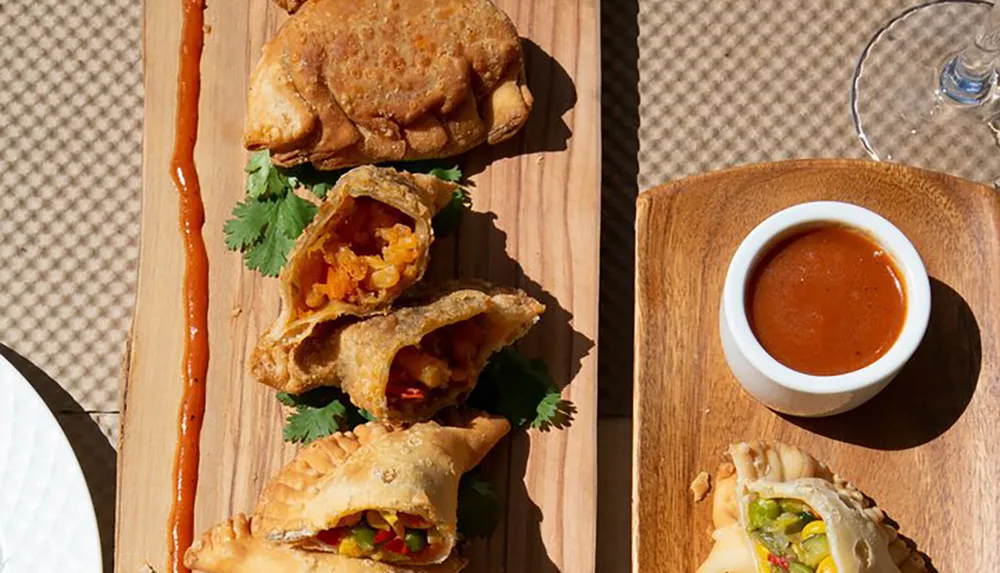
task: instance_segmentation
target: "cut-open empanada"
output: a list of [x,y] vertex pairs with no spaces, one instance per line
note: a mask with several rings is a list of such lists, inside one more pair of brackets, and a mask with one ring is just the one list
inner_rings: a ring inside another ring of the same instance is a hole
[[873,501],[807,453],[786,444],[753,442],[732,445],[727,453],[733,461],[720,467],[713,501],[714,547],[697,573],[922,573],[926,571],[925,561],[912,546],[900,537],[894,524]]
[[367,163],[441,157],[459,154],[485,141],[494,145],[514,135],[525,123],[533,101],[525,82],[523,50],[513,23],[489,0],[407,0],[358,2],[354,0],[278,0],[281,5],[294,13],[265,48],[251,78],[244,143],[249,150],[269,149],[275,164],[288,166],[309,162],[321,169],[334,169]]
[[238,514],[232,518],[213,527],[191,546],[185,554],[185,565],[191,569],[208,573],[457,573],[463,569],[468,561],[454,554],[440,564],[412,567],[398,564],[384,563],[361,559],[355,559],[331,553],[308,552],[288,545],[277,544],[252,535],[249,521],[244,514]]
[[385,314],[350,323],[328,322],[317,326],[307,338],[290,345],[268,347],[266,337],[255,355],[287,353],[273,362],[288,364],[282,376],[271,376],[255,368],[258,379],[283,391],[300,393],[321,385],[341,386],[355,404],[381,419],[392,421],[415,421],[429,418],[445,407],[462,402],[474,388],[480,372],[492,354],[523,336],[538,319],[545,307],[520,290],[492,286],[477,281],[439,285],[431,294],[403,301],[402,305]]
[[457,502],[460,476],[479,463],[489,450],[509,431],[509,423],[502,418],[479,415],[449,426],[427,421],[400,430],[375,421],[358,427],[353,433],[337,434],[317,441],[305,448],[266,486],[254,514],[251,527],[255,536],[305,551],[334,553],[344,556],[409,565],[424,565],[445,562],[453,552],[457,538]]
[[410,421],[426,419],[445,407],[463,402],[475,386],[481,371],[492,354],[523,336],[537,321],[544,309],[543,305],[520,290],[468,282],[445,284],[428,297],[407,301],[405,306],[346,328],[339,340],[340,385],[355,404],[381,419],[393,421]]
[[251,360],[251,371],[259,380],[281,388],[300,378],[320,375],[310,372],[308,364],[295,360],[294,350],[318,325],[346,316],[360,316],[382,311],[406,289],[421,278],[429,262],[428,250],[433,240],[432,218],[452,197],[457,187],[436,177],[398,172],[394,169],[362,166],[345,173],[330,191],[314,219],[298,239],[278,280],[283,308],[269,330],[263,334]]

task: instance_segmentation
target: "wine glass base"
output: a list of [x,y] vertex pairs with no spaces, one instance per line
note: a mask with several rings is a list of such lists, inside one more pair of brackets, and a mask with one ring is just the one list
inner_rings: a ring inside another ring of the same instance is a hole
[[915,7],[903,13],[877,33],[866,48],[855,71],[851,101],[853,118],[858,135],[867,152],[875,159],[909,164],[986,183],[1000,181],[1000,143],[988,120],[1000,112],[1000,101],[994,93],[984,106],[961,105],[944,96],[940,90],[941,71],[946,63],[968,43],[989,13],[992,4],[980,1],[946,0]]

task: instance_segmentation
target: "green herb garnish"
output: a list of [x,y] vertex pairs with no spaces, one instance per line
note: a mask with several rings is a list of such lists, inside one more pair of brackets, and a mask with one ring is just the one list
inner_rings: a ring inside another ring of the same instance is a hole
[[[318,212],[315,205],[295,194],[295,189],[306,189],[322,200],[345,170],[324,172],[307,165],[284,169],[273,164],[267,150],[250,153],[245,170],[248,174],[244,200],[233,209],[231,218],[224,224],[225,244],[230,250],[242,252],[245,266],[266,276],[277,276],[287,260],[288,255],[296,240]],[[433,221],[435,232],[441,237],[456,229],[462,209],[469,205],[468,195],[460,191]],[[424,172],[450,182],[459,182],[462,178],[462,172],[457,166],[442,167],[439,162],[421,161],[397,164],[395,168],[415,173]]]
[[[456,183],[460,182],[463,176],[462,170],[456,165],[449,168],[438,167],[434,167],[428,170],[427,174],[449,182]],[[405,164],[400,167],[405,170],[407,167]]]
[[297,395],[279,392],[276,398],[284,405],[295,409],[287,416],[283,434],[285,441],[306,444],[339,431],[349,431],[366,420],[361,413],[339,389],[331,387],[322,387]]
[[294,193],[294,189],[301,187],[313,189],[291,174],[272,164],[268,151],[259,151],[250,154],[245,170],[248,174],[246,185],[246,197],[232,210],[232,217],[223,227],[226,245],[231,250],[243,252],[245,266],[267,276],[277,276],[285,262],[295,240],[317,213],[317,207]]
[[561,429],[570,426],[576,408],[569,401],[562,399],[560,392],[553,383],[545,362],[539,359],[529,360],[517,348],[508,347],[493,355],[478,379],[477,385],[468,399],[468,406],[506,417],[515,428],[529,425],[533,428],[547,430],[553,427]]

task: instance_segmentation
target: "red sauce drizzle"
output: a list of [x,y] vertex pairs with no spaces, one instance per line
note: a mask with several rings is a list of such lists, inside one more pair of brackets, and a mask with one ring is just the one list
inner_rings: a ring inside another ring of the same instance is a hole
[[182,370],[183,392],[178,418],[178,435],[173,466],[174,494],[168,524],[168,559],[167,570],[173,573],[190,573],[183,561],[184,553],[193,541],[194,516],[193,511],[198,478],[199,444],[205,406],[205,382],[209,357],[207,323],[208,299],[208,258],[202,234],[205,216],[198,177],[194,161],[194,150],[197,137],[200,84],[200,62],[204,44],[204,18],[205,0],[182,0],[183,18],[177,85],[176,131],[170,176],[179,195],[180,228],[183,238],[186,264],[183,289],[185,325],[185,340]]

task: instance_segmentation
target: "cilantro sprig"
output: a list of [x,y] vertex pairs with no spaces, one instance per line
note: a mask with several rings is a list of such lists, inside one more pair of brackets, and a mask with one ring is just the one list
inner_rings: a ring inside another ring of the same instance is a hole
[[306,444],[339,431],[348,431],[370,418],[370,414],[354,406],[343,392],[334,387],[322,387],[297,395],[281,392],[276,395],[280,403],[294,410],[287,416],[283,433],[284,441]]
[[545,362],[540,359],[529,359],[515,347],[508,347],[494,354],[480,375],[476,386],[468,400],[468,406],[506,417],[514,428],[526,426],[546,431],[552,428],[562,429],[570,425],[576,410],[572,403],[562,398],[559,390],[554,384]]
[[291,173],[277,168],[271,161],[268,151],[259,151],[250,154],[245,170],[248,174],[245,199],[236,205],[232,212],[233,218],[227,221],[223,227],[226,246],[231,250],[242,252],[246,266],[267,276],[277,276],[285,262],[295,240],[317,213],[317,207],[294,193],[294,189],[301,187],[309,188],[319,196],[319,192]]
[[433,167],[428,170],[427,174],[437,177],[442,180],[454,183],[459,183],[463,176],[461,169],[456,165],[449,168],[439,167]]
[[[345,170],[323,172],[306,165],[283,169],[273,164],[267,150],[250,153],[245,169],[247,176],[244,200],[237,204],[232,212],[232,217],[224,225],[225,245],[231,250],[241,252],[246,266],[266,276],[278,276],[295,241],[316,215],[318,207],[295,194],[296,189],[306,189],[318,198],[323,199]],[[456,229],[462,210],[470,205],[468,196],[460,190],[434,221],[435,232],[441,237]],[[443,167],[437,162],[422,161],[398,164],[394,167],[412,172],[424,172],[447,181],[458,182],[463,178],[462,172],[457,166]]]

